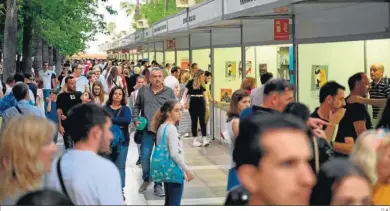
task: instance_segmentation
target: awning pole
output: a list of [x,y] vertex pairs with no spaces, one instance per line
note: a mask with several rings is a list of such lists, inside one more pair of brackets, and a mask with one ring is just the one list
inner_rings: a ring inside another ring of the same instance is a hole
[[162,41],[162,45],[163,59],[162,63],[165,65],[166,65],[166,61],[165,50],[165,43],[166,42]]
[[298,81],[299,76],[298,67],[298,45],[296,41],[296,21],[295,14],[293,14],[291,18],[292,22],[291,29],[292,38],[293,54],[293,61],[294,63],[293,68],[292,73],[294,82],[295,90],[294,95],[295,101],[298,101],[299,99],[299,85]]
[[240,38],[241,54],[241,63],[242,77],[242,81],[245,77],[246,63],[246,52],[244,44],[244,37],[243,24],[241,24],[240,29],[240,36],[241,40]]
[[[214,54],[213,41],[212,43],[213,38],[212,34],[212,30],[210,30],[210,44],[209,42],[210,52],[209,56],[210,60],[210,70],[213,76],[215,77],[214,74]],[[215,119],[215,111],[216,109],[213,103],[212,105],[212,110],[211,119],[212,125],[211,129],[212,139],[215,140]],[[211,82],[211,93],[213,100],[215,95],[215,93],[214,89],[215,85],[215,81],[214,78]]]
[[192,58],[192,52],[191,37],[191,33],[189,33],[188,38],[189,53],[189,65],[191,65],[193,63]]
[[157,51],[156,53],[156,43],[154,41],[153,45],[154,43],[154,56],[153,60],[156,60],[157,56],[156,55]]
[[174,46],[174,56],[175,58],[174,59],[175,65],[180,67],[177,63],[177,51],[176,44],[176,40],[177,39],[173,38]]

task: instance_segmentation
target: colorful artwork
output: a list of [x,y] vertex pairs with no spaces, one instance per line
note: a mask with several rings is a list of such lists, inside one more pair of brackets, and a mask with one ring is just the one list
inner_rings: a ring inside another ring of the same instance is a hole
[[267,64],[259,64],[259,75],[262,76],[263,74],[268,72],[267,68]]
[[233,79],[234,78],[235,80],[237,72],[236,62],[234,61],[228,61],[227,63],[226,61],[225,77],[229,79]]
[[312,85],[311,86],[311,90],[317,90],[321,88],[328,80],[328,65],[312,65],[311,78]]
[[220,102],[225,103],[229,103],[231,102],[232,94],[232,89],[226,89],[222,88],[220,94],[221,97]]

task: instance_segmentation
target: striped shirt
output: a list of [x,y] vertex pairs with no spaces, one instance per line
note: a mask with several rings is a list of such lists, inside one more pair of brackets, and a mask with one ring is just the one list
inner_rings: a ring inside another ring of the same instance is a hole
[[[390,88],[389,84],[385,82],[387,79],[382,78],[378,84],[375,84],[375,82],[371,82],[371,88],[369,92],[370,94],[370,98],[373,99],[385,99],[389,97],[390,93]],[[378,119],[379,117],[380,107],[372,106],[373,108],[373,119]]]

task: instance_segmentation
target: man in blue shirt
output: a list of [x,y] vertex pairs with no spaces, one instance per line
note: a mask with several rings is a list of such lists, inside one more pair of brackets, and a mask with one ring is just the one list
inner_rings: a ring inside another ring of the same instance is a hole
[[[3,113],[5,110],[14,106],[17,104],[17,101],[14,96],[13,92],[8,92],[10,93],[6,93],[4,97],[0,100],[0,113]],[[15,87],[15,84],[24,83],[24,76],[20,74],[16,73],[13,78],[14,78],[13,86],[14,85]],[[30,96],[28,101],[27,102],[31,105],[35,105],[35,100],[33,92],[29,89],[28,91]]]
[[45,118],[46,118],[44,112],[37,107],[29,104],[30,99],[29,86],[23,83],[17,83],[12,89],[13,96],[14,96],[17,103],[16,105],[11,107],[4,111],[3,115],[3,119],[2,128],[5,128],[6,124],[13,118],[15,118],[24,115],[32,115],[39,116]]

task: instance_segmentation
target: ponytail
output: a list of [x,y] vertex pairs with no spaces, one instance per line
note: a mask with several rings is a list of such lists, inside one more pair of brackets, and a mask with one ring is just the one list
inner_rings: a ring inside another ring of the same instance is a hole
[[157,111],[154,116],[152,121],[151,130],[152,132],[157,133],[159,127],[164,123],[167,118],[167,116],[166,112]]

